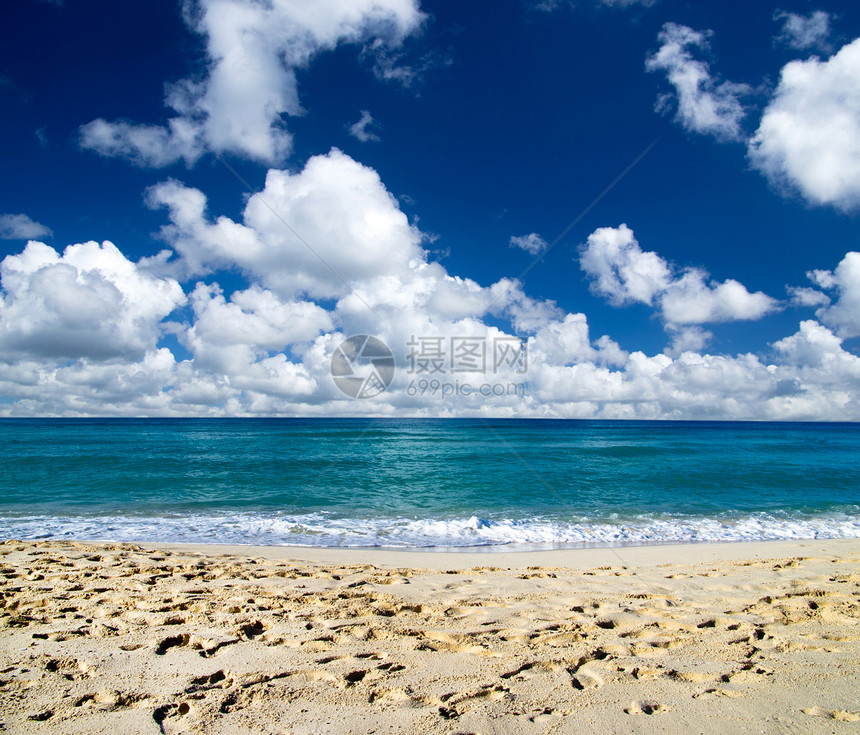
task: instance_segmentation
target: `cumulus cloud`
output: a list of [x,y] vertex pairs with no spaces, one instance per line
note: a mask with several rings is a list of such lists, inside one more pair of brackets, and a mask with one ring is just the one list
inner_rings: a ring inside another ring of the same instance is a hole
[[713,333],[698,326],[678,326],[673,324],[668,326],[671,337],[671,341],[665,352],[672,356],[678,356],[688,352],[700,352],[708,343],[713,338]]
[[51,229],[33,220],[25,214],[5,214],[0,216],[0,238],[5,239],[33,239],[53,236]]
[[680,277],[673,281],[662,295],[661,304],[663,315],[668,323],[678,325],[712,323],[745,320],[756,320],[779,308],[776,300],[761,292],[750,293],[742,284],[732,278],[722,282],[709,281],[707,272],[697,269],[687,269]]
[[616,228],[600,228],[590,235],[580,254],[580,265],[591,279],[591,290],[596,294],[607,298],[612,305],[620,306],[636,302],[651,305],[656,294],[664,291],[669,285],[671,273],[668,263],[654,252],[643,252],[635,238],[633,232],[625,223]]
[[318,0],[310,4],[298,4],[289,0],[274,0],[267,4],[244,0],[197,0],[186,5],[186,23],[206,41],[207,73],[203,80],[186,79],[169,86],[165,103],[177,114],[164,125],[147,125],[97,119],[81,127],[79,144],[104,156],[126,157],[141,166],[162,167],[183,160],[190,166],[206,151],[229,152],[270,164],[284,160],[290,153],[293,139],[283,123],[283,117],[302,114],[295,71],[306,66],[315,55],[343,43],[375,44],[380,50],[397,46],[422,25],[425,17],[418,9],[417,0]]
[[547,250],[548,244],[541,236],[536,233],[531,233],[523,236],[512,236],[509,242],[509,246],[521,249],[533,255],[536,255]]
[[269,291],[256,286],[234,293],[228,302],[217,284],[209,285],[198,283],[190,297],[195,318],[193,324],[179,338],[194,355],[195,368],[216,375],[228,375],[234,388],[286,398],[309,395],[316,387],[316,383],[304,367],[287,359],[285,352],[293,343],[311,341],[321,333],[333,329],[331,317],[324,309],[310,302],[285,302]]
[[[819,288],[799,288],[791,289],[796,305],[818,307],[815,314],[821,322],[831,328],[842,338],[847,338],[860,336],[860,253],[851,251],[847,253],[834,271],[824,270],[813,270],[806,275]],[[834,294],[834,299],[827,292]]]
[[310,341],[320,334],[334,329],[330,313],[310,301],[284,301],[272,292],[255,285],[232,294],[228,302],[218,284],[198,283],[190,297],[196,319],[185,337],[191,350],[203,344],[209,347],[250,349],[257,355],[285,351],[292,343]]
[[720,140],[739,140],[743,139],[742,124],[746,112],[740,98],[752,91],[748,85],[725,81],[718,83],[712,75],[708,63],[694,57],[692,50],[706,50],[711,31],[701,32],[686,26],[667,22],[657,36],[662,46],[646,60],[646,69],[650,72],[663,71],[674,88],[674,95],[663,95],[658,102],[658,111],[668,110],[673,104],[677,104],[676,119],[687,131],[711,135]]
[[[706,62],[694,58],[692,50],[706,50],[710,31],[701,32],[682,25],[667,23],[658,36],[663,46],[646,60],[647,71],[665,71],[675,93],[659,97],[657,111],[669,110],[677,102],[676,121],[688,131],[712,135],[720,141],[745,141],[750,162],[783,194],[799,193],[811,204],[832,206],[844,212],[854,212],[860,205],[860,87],[855,83],[860,73],[860,39],[855,39],[825,61],[815,56],[808,59],[791,61],[783,67],[777,87],[767,103],[756,131],[750,138],[744,134],[742,124],[747,112],[740,98],[755,91],[749,85],[715,81]],[[777,13],[776,18],[783,20],[782,40],[797,49],[819,48],[825,50],[830,16],[821,10],[806,17],[791,13]]]
[[777,11],[774,15],[774,20],[782,21],[782,30],[775,40],[797,50],[817,49],[825,51],[829,50],[828,40],[830,33],[830,25],[831,15],[824,11],[819,10],[811,12],[807,17],[793,12]]
[[860,74],[860,39],[856,39],[825,62],[815,57],[789,62],[782,70],[778,87],[764,112],[758,129],[749,142],[750,161],[777,187],[784,190],[797,191],[813,204],[830,205],[844,211],[856,210],[860,203],[860,85],[856,82]]
[[360,119],[349,127],[350,134],[361,142],[375,141],[379,141],[380,137],[371,128],[378,124],[367,110],[362,110]]
[[841,345],[842,341],[828,329],[814,320],[801,321],[799,330],[796,334],[774,343],[775,349],[787,357],[794,363],[803,366],[820,367],[843,353]]
[[801,307],[817,307],[829,305],[831,301],[827,295],[817,289],[805,287],[788,287],[787,290],[791,297],[791,301],[793,305]]
[[813,340],[806,354],[807,365],[796,363],[802,354],[791,349],[810,339],[809,326],[803,327],[776,350],[779,359],[769,363],[752,354],[730,356],[703,354],[687,350],[674,358],[667,355],[649,356],[641,352],[631,352],[619,370],[589,360],[563,365],[542,362],[536,364],[529,377],[537,404],[543,408],[544,414],[569,418],[608,418],[815,419],[836,420],[858,415],[857,391],[860,386],[860,359],[842,349],[838,339],[833,342]]
[[[517,339],[482,321],[488,315],[508,320],[515,330],[531,330],[563,314],[554,304],[529,298],[515,281],[504,279],[488,287],[448,273],[439,263],[428,262],[424,235],[412,225],[374,171],[335,149],[326,155],[312,157],[301,172],[270,170],[264,190],[248,199],[241,222],[209,215],[204,194],[172,180],[153,187],[146,198],[152,207],[166,207],[171,222],[161,234],[179,257],[154,259],[151,268],[160,273],[176,272],[186,278],[226,269],[241,270],[254,285],[250,291],[235,293],[228,300],[212,285],[197,287],[191,297],[196,322],[177,334],[199,368],[231,375],[230,384],[238,387],[258,361],[276,359],[276,354],[263,355],[264,350],[289,349],[299,354],[315,389],[309,403],[343,400],[328,377],[330,354],[343,335],[373,333],[387,342],[404,362],[408,344],[418,336],[446,341],[459,334],[492,345],[495,338]],[[276,341],[255,342],[274,331],[266,318],[284,312],[283,328],[307,325],[303,336],[292,335],[280,349],[275,342],[286,338],[275,329]],[[335,301],[324,310],[308,299]],[[417,401],[401,397],[405,405],[414,406]],[[227,332],[220,336],[219,325],[227,325]]]
[[[836,324],[848,323],[858,254],[851,254],[833,271],[813,271],[814,289],[845,309],[802,322],[797,332],[774,343],[770,355],[707,355],[702,321],[752,318],[770,303],[731,280],[713,283],[702,270],[680,270],[656,254],[643,251],[628,227],[595,231],[581,254],[593,269],[594,289],[618,303],[649,303],[663,313],[673,343],[665,355],[626,351],[607,334],[595,339],[586,316],[528,296],[518,282],[504,278],[488,286],[450,273],[426,257],[423,234],[410,224],[375,172],[337,151],[312,158],[301,172],[270,171],[264,191],[248,200],[240,223],[210,212],[203,193],[172,180],[149,191],[151,204],[165,207],[170,223],[163,234],[174,252],[132,263],[111,243],[72,245],[62,253],[35,241],[0,265],[0,394],[2,415],[302,415],[521,416],[603,418],[860,419],[860,358],[845,350]],[[333,351],[345,337],[356,334],[375,334],[391,347],[397,367],[390,389],[374,399],[355,401],[340,393],[329,374]],[[247,283],[229,293],[215,281],[220,271],[242,272]],[[325,268],[296,233],[341,271],[348,285]],[[433,375],[415,370],[419,354],[440,369]]]
[[161,321],[186,301],[185,293],[175,280],[152,276],[130,261],[110,242],[99,244],[90,242],[69,246],[61,255],[45,243],[30,241],[20,255],[8,255],[0,264],[0,280],[4,292],[0,301],[0,353],[9,359],[25,356],[98,359],[138,356],[154,348],[161,334]]
[[551,320],[540,326],[529,340],[529,348],[533,364],[565,366],[595,360],[598,351],[592,346],[586,316],[581,313],[564,315],[562,319]]
[[[745,320],[755,320],[779,308],[776,300],[761,292],[751,293],[740,283],[732,279],[721,282],[710,281],[708,273],[702,269],[686,268],[679,273],[677,268],[654,252],[642,250],[631,229],[624,224],[617,228],[603,227],[591,234],[580,252],[579,264],[590,278],[592,292],[605,298],[616,307],[634,303],[659,306],[664,320],[669,328],[675,330],[679,326]],[[692,344],[689,336],[695,333],[687,331],[683,339],[684,344]],[[698,330],[695,342],[700,342],[705,333]]]
[[269,170],[264,189],[248,199],[242,224],[221,216],[210,222],[206,212],[206,199],[203,193],[172,180],[150,188],[146,199],[152,207],[167,207],[171,223],[162,230],[162,237],[180,254],[187,275],[205,274],[220,268],[239,268],[266,286],[289,298],[301,293],[327,298],[343,296],[355,284],[368,279],[402,275],[427,259],[420,245],[424,237],[408,220],[373,169],[362,165],[335,148],[328,155],[312,157],[301,172],[294,174],[284,170]]
[[[279,373],[276,365],[261,364],[264,375],[249,374],[242,388],[226,377],[200,370],[192,361],[177,362],[166,348],[147,353],[139,362],[105,362],[79,361],[46,371],[44,364],[29,362],[7,365],[0,363],[0,393],[17,399],[0,410],[9,416],[18,413],[188,415],[250,415],[255,414],[320,415],[340,411],[372,415],[506,415],[575,418],[682,418],[798,420],[857,420],[860,415],[860,359],[842,348],[841,340],[816,321],[803,322],[798,332],[774,344],[774,361],[767,362],[754,355],[723,356],[686,351],[676,357],[620,352],[621,363],[616,368],[600,360],[599,343],[588,344],[587,323],[582,315],[569,315],[529,340],[528,393],[522,397],[442,398],[439,393],[408,397],[406,367],[400,367],[391,390],[370,401],[346,401],[335,392],[325,376],[332,351],[343,335],[335,334],[320,336],[295,364]],[[490,340],[499,333],[488,329],[485,335]]]

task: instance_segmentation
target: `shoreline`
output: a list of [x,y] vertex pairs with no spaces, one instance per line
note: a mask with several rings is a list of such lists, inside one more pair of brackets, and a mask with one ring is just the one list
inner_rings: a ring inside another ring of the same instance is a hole
[[[637,546],[537,549],[513,549],[500,545],[492,546],[398,549],[379,547],[322,547],[275,545],[202,544],[159,542],[134,542],[133,545],[146,549],[207,555],[223,555],[279,561],[347,564],[370,563],[381,568],[409,567],[435,570],[483,565],[492,561],[493,565],[519,569],[529,566],[553,566],[571,569],[586,569],[601,566],[647,567],[680,562],[694,564],[753,559],[786,558],[801,555],[823,555],[860,554],[860,539],[850,537],[833,539],[800,539],[658,544]],[[120,543],[108,542],[73,541],[77,543],[93,545]]]
[[523,508],[503,516],[444,515],[435,520],[427,512],[411,517],[396,514],[366,517],[361,512],[349,515],[345,511],[296,513],[268,509],[233,510],[215,509],[181,512],[164,508],[157,512],[152,509],[104,512],[40,509],[26,513],[0,514],[0,538],[62,540],[164,544],[208,544],[230,546],[270,546],[419,552],[486,553],[614,548],[618,549],[684,545],[747,543],[860,538],[860,509],[856,503],[826,509],[773,515],[762,512],[688,515],[606,518],[598,513],[589,520],[582,517],[526,516]]

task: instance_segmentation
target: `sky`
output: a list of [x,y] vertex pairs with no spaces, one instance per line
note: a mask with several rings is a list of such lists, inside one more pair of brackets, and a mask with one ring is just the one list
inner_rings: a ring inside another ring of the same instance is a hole
[[631,419],[860,420],[860,9],[848,0],[696,3],[675,0],[146,0],[6,0],[0,14],[0,416],[470,416]]

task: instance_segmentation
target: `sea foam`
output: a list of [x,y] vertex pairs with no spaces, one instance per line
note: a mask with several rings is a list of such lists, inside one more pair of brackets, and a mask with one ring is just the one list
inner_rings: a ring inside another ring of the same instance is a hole
[[642,516],[624,521],[580,522],[551,519],[486,519],[475,516],[445,519],[399,518],[346,518],[322,512],[296,515],[273,512],[172,515],[58,516],[28,515],[0,518],[0,536],[7,538],[100,540],[105,541],[195,543],[253,545],[290,545],[328,547],[453,548],[481,546],[489,547],[534,546],[606,547],[657,544],[860,537],[860,518],[855,511],[816,515],[760,513],[722,518],[662,518]]

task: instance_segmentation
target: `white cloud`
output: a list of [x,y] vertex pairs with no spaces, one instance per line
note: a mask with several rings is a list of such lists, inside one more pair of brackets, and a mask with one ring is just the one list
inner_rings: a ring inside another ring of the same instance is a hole
[[[690,49],[706,49],[710,31],[700,32],[683,25],[666,23],[658,37],[663,46],[646,60],[647,71],[665,71],[676,94],[661,96],[657,110],[666,110],[677,99],[676,120],[688,131],[712,135],[722,141],[745,141],[751,164],[767,177],[773,186],[785,193],[797,192],[815,205],[829,205],[847,213],[860,208],[860,86],[856,82],[860,72],[860,39],[854,40],[825,62],[817,57],[789,62],[782,69],[779,83],[764,111],[756,132],[747,139],[741,125],[747,113],[740,99],[754,91],[750,86],[728,82],[716,83],[706,62],[694,58]],[[796,48],[825,47],[830,15],[817,11],[806,17],[791,13],[777,13],[776,18],[784,20],[782,39]]]
[[233,293],[228,302],[217,284],[208,285],[199,282],[190,296],[195,317],[194,322],[180,338],[188,349],[194,354],[199,364],[232,375],[241,374],[241,368],[254,362],[260,357],[268,357],[270,352],[282,352],[297,342],[310,342],[323,332],[332,331],[334,327],[329,313],[314,303],[300,301],[285,302],[269,291],[256,286]]
[[774,15],[774,20],[782,21],[782,29],[776,40],[783,43],[796,50],[819,49],[825,51],[830,50],[827,43],[830,33],[830,25],[831,15],[824,11],[818,10],[804,16],[792,12],[778,11]]
[[218,286],[198,283],[190,297],[195,317],[194,324],[179,338],[194,355],[194,368],[216,375],[227,375],[232,386],[237,389],[281,397],[307,396],[317,388],[316,383],[305,368],[288,360],[284,352],[295,342],[310,342],[323,331],[331,331],[333,327],[330,315],[316,304],[305,302],[284,302],[270,292],[255,286],[233,294],[228,303]]
[[176,272],[184,279],[192,276],[207,274],[221,267],[228,268],[245,260],[252,260],[260,255],[263,246],[255,232],[225,217],[220,217],[211,225],[206,218],[207,201],[204,194],[196,189],[189,188],[175,180],[168,180],[150,188],[146,195],[145,201],[151,208],[168,207],[171,224],[162,227],[161,235],[181,256],[181,262],[168,264],[165,271]]
[[808,366],[819,367],[842,354],[841,340],[828,329],[820,324],[812,320],[802,321],[799,330],[796,334],[774,343],[774,347],[793,362],[802,366]]
[[669,330],[672,337],[670,344],[665,351],[668,355],[677,357],[686,352],[700,352],[706,346],[713,336],[712,332],[705,330],[698,326],[683,326],[671,325]]
[[792,304],[801,307],[817,307],[829,305],[831,301],[827,295],[813,288],[803,287],[788,287],[788,291],[791,297]]
[[[407,398],[404,369],[399,370],[392,388],[377,399],[359,402],[342,399],[325,376],[333,347],[343,338],[337,334],[321,336],[302,356],[302,364],[267,358],[243,375],[241,389],[232,378],[201,370],[190,361],[177,363],[167,348],[149,352],[137,362],[97,362],[84,360],[47,369],[44,363],[24,362],[0,366],[0,393],[17,400],[1,407],[5,414],[239,415],[281,413],[292,415],[323,415],[333,412],[378,415],[501,415],[600,418],[682,418],[800,420],[857,420],[860,416],[860,359],[844,350],[839,339],[815,321],[804,322],[797,333],[775,344],[776,361],[767,364],[754,355],[718,356],[688,351],[674,358],[664,355],[624,354],[618,370],[611,368],[588,356],[587,325],[581,315],[568,315],[561,323],[549,326],[529,343],[528,395],[518,399],[480,397],[479,401],[429,395]],[[566,350],[585,355],[578,359],[566,359]]]
[[[712,76],[707,63],[694,58],[691,49],[705,50],[711,31],[699,32],[689,27],[673,23],[666,23],[658,36],[661,46],[659,50],[646,59],[646,69],[651,72],[658,71],[666,72],[668,80],[674,88],[677,105],[676,120],[688,131],[712,135],[720,140],[741,140],[743,136],[741,125],[746,112],[739,98],[752,91],[748,85],[729,82],[717,83]],[[671,103],[671,96],[663,96],[658,104],[658,110],[666,109]]]
[[835,302],[826,294],[816,289],[800,288],[791,290],[797,303],[803,306],[817,306],[816,316],[826,325],[831,328],[842,338],[847,338],[860,336],[860,253],[851,251],[847,253],[834,271],[816,270],[806,274],[822,290],[836,292]]
[[597,351],[597,363],[603,365],[623,366],[627,361],[629,357],[629,352],[624,350],[613,340],[607,335],[603,335],[594,343]]
[[412,225],[374,171],[334,148],[328,155],[312,157],[300,173],[270,169],[264,190],[249,198],[241,225],[223,216],[208,222],[205,195],[171,180],[150,189],[147,199],[151,206],[167,206],[172,224],[162,230],[164,239],[180,253],[188,274],[206,273],[219,268],[238,267],[270,289],[288,298],[303,293],[318,297],[339,297],[347,293],[352,285],[369,279],[404,275],[425,261],[421,233]]
[[[209,218],[203,193],[170,180],[149,190],[150,205],[167,207],[171,222],[162,235],[180,256],[177,261],[154,260],[153,270],[172,268],[186,275],[208,273],[220,269],[239,269],[280,305],[289,304],[288,321],[294,328],[302,322],[295,311],[301,303],[313,330],[325,331],[311,347],[299,345],[308,378],[316,387],[310,402],[343,400],[328,377],[328,361],[340,335],[371,333],[385,340],[403,359],[410,339],[418,335],[449,339],[454,335],[476,336],[486,341],[502,333],[480,321],[488,313],[511,320],[517,329],[531,330],[562,314],[555,304],[528,299],[516,282],[504,279],[486,288],[469,279],[449,275],[439,263],[428,263],[422,235],[400,210],[396,199],[386,190],[376,173],[337,150],[311,158],[300,173],[270,170],[264,190],[248,200],[241,224],[224,217]],[[261,359],[263,349],[276,350],[276,342],[255,342],[272,331],[265,319],[279,311],[272,302],[263,309],[249,310],[245,291],[227,300],[210,286],[198,286],[192,297],[196,322],[178,336],[194,355],[197,368],[227,374],[233,386],[243,385],[243,378]],[[320,312],[313,303],[297,301],[302,294],[317,299],[337,299],[334,307]],[[415,407],[417,401],[404,398],[405,383],[391,399]],[[230,327],[222,335],[220,325]]]
[[172,118],[165,126],[132,124],[124,121],[110,122],[100,118],[80,127],[80,145],[84,148],[93,150],[105,157],[126,157],[138,166],[161,168],[183,159],[189,167],[203,154],[205,147],[203,127],[198,121],[182,118]]
[[438,50],[433,50],[425,54],[416,61],[409,63],[405,53],[381,39],[377,39],[365,46],[361,55],[363,60],[368,60],[372,61],[373,72],[377,79],[398,84],[407,89],[417,86],[423,79],[425,74],[432,69],[449,66],[453,63],[451,58]]
[[198,284],[193,295],[193,305],[197,314],[195,325],[198,336],[206,325],[217,331],[217,342],[224,345],[249,345],[263,351],[282,351],[292,344],[312,340],[321,333],[334,330],[330,313],[310,301],[283,301],[271,292],[256,286],[232,294],[228,304],[214,287]]
[[349,127],[350,134],[361,142],[375,141],[379,141],[380,137],[371,128],[378,124],[367,110],[362,110],[360,119]]
[[[180,373],[170,350],[163,348],[148,352],[139,361],[123,361],[116,359],[101,361],[84,358],[68,363],[54,364],[47,362],[21,361],[11,365],[0,364],[0,394],[16,396],[14,411],[6,411],[10,415],[111,416],[115,415],[148,416],[170,415],[174,413],[174,394],[169,388]],[[188,412],[201,414],[216,413],[209,406],[185,404]]]
[[0,349],[8,359],[29,355],[44,357],[105,359],[140,355],[154,348],[161,334],[160,322],[187,299],[176,280],[158,278],[147,273],[130,261],[109,241],[101,245],[91,242],[69,246],[61,257],[53,248],[32,240],[20,255],[8,255],[0,264],[0,276],[4,293],[0,301]]
[[563,319],[550,321],[538,328],[529,342],[529,350],[532,363],[563,366],[596,360],[597,352],[591,344],[586,316],[582,313],[565,315]]
[[[580,265],[591,280],[591,290],[617,307],[633,303],[658,304],[669,329],[677,332],[677,326],[757,319],[779,308],[777,301],[761,292],[751,293],[741,284],[732,278],[722,282],[709,281],[707,272],[694,268],[687,268],[677,275],[675,267],[656,253],[642,250],[631,229],[624,224],[616,228],[600,228],[590,235],[580,254]],[[694,333],[688,331],[682,337],[684,346],[691,344],[690,338]],[[699,331],[695,335],[699,342],[706,333]]]
[[278,0],[263,4],[248,0],[198,0],[186,6],[186,21],[205,41],[208,61],[207,76],[200,82],[189,79],[170,85],[165,103],[178,114],[162,126],[95,120],[81,127],[80,144],[105,156],[127,157],[141,166],[161,167],[183,160],[190,166],[207,150],[233,153],[266,163],[282,162],[290,153],[293,139],[283,123],[283,115],[302,115],[295,70],[305,67],[316,54],[342,43],[377,43],[380,49],[395,47],[421,26],[425,17],[418,9],[417,0],[316,0],[312,4]]
[[[508,279],[502,279],[488,289],[493,298],[489,309],[490,313],[504,313],[510,320],[517,334],[532,333],[548,322],[562,318],[565,313],[551,300],[538,301],[529,297],[522,291],[521,285],[517,282],[512,282]],[[498,295],[504,289],[503,297]]]
[[[502,279],[488,286],[448,273],[440,264],[427,261],[422,234],[410,224],[375,172],[337,151],[310,159],[302,172],[270,171],[264,192],[248,200],[241,223],[209,213],[202,192],[167,181],[150,191],[151,203],[166,206],[172,223],[164,233],[178,257],[156,256],[133,264],[114,245],[89,243],[71,246],[61,255],[42,243],[29,243],[22,253],[3,260],[0,316],[0,413],[7,415],[367,415],[860,420],[860,358],[843,349],[841,333],[817,321],[802,322],[798,332],[774,343],[770,362],[757,355],[712,355],[702,352],[709,335],[695,320],[751,318],[769,303],[731,279],[712,283],[701,270],[679,270],[655,253],[643,252],[629,228],[601,228],[589,239],[596,287],[618,303],[645,302],[663,311],[682,310],[667,327],[674,343],[666,355],[624,351],[608,334],[594,340],[585,314],[564,312],[551,302],[531,299],[514,280]],[[391,387],[375,399],[357,402],[341,395],[328,374],[334,349],[347,335],[376,334],[392,348],[398,366]],[[435,376],[443,384],[489,384],[502,394],[420,392],[413,381],[428,376],[409,372],[409,343],[416,338],[440,346],[446,371]],[[858,254],[849,254],[834,271],[813,271],[816,287],[834,292],[832,306],[842,304],[844,312],[822,312],[833,324],[847,322]],[[487,349],[485,371],[476,375],[450,373],[451,337],[466,338]],[[248,282],[227,296],[216,283],[188,282],[186,295],[169,271],[181,274],[243,271]],[[267,206],[280,213],[349,279],[350,289],[325,269]],[[492,360],[497,341],[519,350],[518,334],[527,340],[527,367]],[[174,337],[189,353],[183,360],[167,347]],[[508,392],[509,386],[526,385],[526,395]]]
[[547,249],[548,244],[541,236],[536,233],[532,233],[522,236],[512,236],[509,242],[509,246],[521,249],[533,255],[536,255],[543,252]]
[[580,265],[591,279],[591,289],[595,294],[606,297],[613,305],[619,306],[636,302],[652,305],[655,296],[667,288],[671,279],[671,270],[667,262],[654,252],[643,252],[635,238],[633,232],[625,223],[616,228],[606,227],[597,229],[589,238],[580,255]]
[[831,205],[841,210],[850,211],[860,206],[860,85],[856,82],[860,76],[860,39],[856,39],[826,61],[813,57],[807,60],[789,62],[782,70],[778,87],[765,110],[759,127],[749,143],[749,154],[752,162],[776,187],[799,191],[809,202],[819,205]]
[[33,239],[47,237],[53,236],[51,229],[33,220],[25,214],[5,214],[0,216],[0,238],[5,239]]
[[663,315],[668,323],[678,325],[712,323],[745,320],[756,320],[778,309],[777,301],[761,292],[751,293],[740,283],[732,278],[722,282],[708,282],[708,273],[698,269],[687,269],[680,278],[674,280],[662,295],[661,304]]

